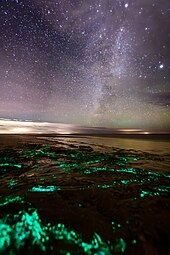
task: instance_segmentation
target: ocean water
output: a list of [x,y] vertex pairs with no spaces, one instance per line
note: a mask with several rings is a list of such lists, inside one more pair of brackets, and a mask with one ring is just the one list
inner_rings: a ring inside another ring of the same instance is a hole
[[83,136],[54,137],[44,137],[40,139],[42,139],[54,142],[59,141],[64,144],[62,145],[69,146],[72,144],[77,145],[91,146],[95,150],[104,151],[106,152],[111,151],[111,153],[115,149],[121,149],[126,151],[132,154],[139,154],[147,153],[159,156],[159,160],[157,161],[153,158],[145,159],[142,163],[140,160],[140,165],[144,168],[149,170],[161,172],[170,172],[170,137],[165,135],[159,136],[149,136],[151,135],[144,136],[140,136],[139,135],[128,138],[128,136],[118,137],[109,137]]
[[134,138],[127,138],[127,136],[122,138],[112,137],[99,137],[89,136],[86,136],[82,137],[76,137],[52,138],[47,137],[43,139],[52,140],[50,141],[60,140],[64,142],[65,143],[77,143],[86,144],[94,146],[115,147],[127,150],[131,150],[144,151],[151,153],[162,154],[170,154],[170,137],[166,136],[159,136],[158,140],[156,136],[146,137],[142,138],[141,136],[137,136]]
[[[74,135],[68,136],[42,135],[22,136],[2,136],[0,142],[0,250],[0,254],[59,254],[63,255],[74,254],[90,255],[133,254],[168,254],[169,248],[169,239],[170,227],[169,220],[170,168],[169,140],[165,136],[161,137],[143,136],[123,137],[81,136]],[[156,253],[158,248],[161,253]]]

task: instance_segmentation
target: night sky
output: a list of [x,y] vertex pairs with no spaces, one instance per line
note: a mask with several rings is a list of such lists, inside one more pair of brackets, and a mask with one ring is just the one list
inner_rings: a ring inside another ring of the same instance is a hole
[[170,131],[170,0],[164,0],[0,0],[0,118],[8,119],[30,120],[37,122],[52,122],[114,128],[133,128],[157,131]]

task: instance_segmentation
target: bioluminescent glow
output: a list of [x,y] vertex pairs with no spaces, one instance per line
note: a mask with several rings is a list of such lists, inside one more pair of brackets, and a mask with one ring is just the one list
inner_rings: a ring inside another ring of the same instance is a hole
[[25,203],[24,199],[22,198],[24,197],[16,196],[10,195],[12,196],[4,197],[0,197],[0,207],[4,207],[3,206],[17,202],[21,203]]
[[[32,138],[26,143],[17,143],[15,147],[6,146],[1,148],[0,159],[0,239],[0,254],[4,255],[9,254],[31,254],[46,254],[55,253],[63,255],[74,254],[102,255],[125,254],[134,250],[140,250],[142,245],[159,239],[153,235],[146,242],[145,233],[155,233],[156,228],[151,229],[143,219],[143,211],[146,216],[150,207],[149,213],[155,214],[155,210],[159,210],[164,214],[170,191],[169,183],[170,177],[169,172],[155,171],[157,165],[162,164],[166,165],[166,159],[169,155],[159,155],[140,151],[130,150],[129,151],[117,148],[110,148],[110,150],[96,150],[91,146],[84,144],[68,143],[61,138],[46,142],[39,139],[37,143]],[[156,222],[158,219],[153,217]]]
[[[57,251],[60,254],[69,254],[69,249],[70,245],[80,253],[78,254],[86,254],[90,255],[99,254],[105,254],[110,255],[112,250],[121,251],[125,251],[125,243],[121,237],[120,240],[116,240],[115,246],[108,243],[104,243],[99,235],[95,232],[91,243],[84,242],[80,235],[73,230],[68,230],[64,224],[59,223],[56,225],[51,225],[49,222],[47,225],[43,225],[41,220],[38,215],[37,211],[30,209],[28,212],[22,211],[15,215],[8,215],[4,218],[0,220],[0,250],[1,254],[3,254],[10,249],[11,254],[16,252],[20,252],[21,248],[27,247],[27,251],[34,252],[34,249],[40,251],[44,254],[55,249],[55,243],[58,242],[58,246]],[[63,247],[62,242],[64,245]]]
[[57,190],[61,190],[61,188],[57,186],[43,186],[39,185],[36,187],[31,187],[33,188],[29,191],[34,192],[53,192]]

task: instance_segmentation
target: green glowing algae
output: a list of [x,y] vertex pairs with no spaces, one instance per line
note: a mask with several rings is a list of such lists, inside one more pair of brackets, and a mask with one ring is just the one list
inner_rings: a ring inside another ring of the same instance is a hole
[[9,225],[6,224],[1,221],[0,222],[0,251],[1,253],[5,251],[7,247],[9,247],[11,243],[11,233],[12,231]]
[[17,182],[16,181],[12,179],[9,184],[8,187],[12,188],[11,189],[16,186]]
[[46,158],[52,158],[57,159],[59,157],[57,153],[49,151],[46,151],[51,148],[49,147],[45,147],[47,146],[36,149],[36,147],[34,150],[30,149],[24,149],[21,151],[21,155],[28,158],[36,158],[34,159],[43,158],[41,157]]
[[150,197],[163,195],[164,194],[170,194],[170,187],[165,186],[161,185],[163,186],[154,187],[153,189],[147,190],[142,190],[140,194],[140,198],[141,196],[142,198],[146,196],[150,196]]
[[114,249],[116,252],[120,252],[124,253],[126,248],[127,244],[123,239],[124,238],[120,238],[116,240],[118,241],[117,242]]
[[[0,158],[0,172],[15,170],[13,175],[11,173],[10,179],[5,176],[8,189],[8,193],[17,183],[20,183],[21,178],[17,179],[15,173],[25,165],[28,165],[27,170],[35,170],[37,178],[33,177],[32,171],[30,175],[24,177],[24,182],[29,176],[28,185],[26,189],[27,192],[32,180],[37,185],[28,190],[31,192],[53,192],[64,189],[73,189],[75,182],[77,190],[83,190],[89,188],[95,189],[99,192],[104,193],[107,191],[100,191],[96,189],[112,189],[115,195],[132,200],[137,200],[134,204],[139,201],[145,202],[143,198],[150,199],[157,196],[167,196],[170,191],[167,178],[170,177],[168,174],[156,173],[145,169],[132,167],[132,166],[143,167],[134,161],[147,159],[152,156],[147,155],[140,157],[135,156],[132,154],[129,156],[117,150],[113,155],[93,152],[90,148],[80,147],[81,151],[72,150],[39,145],[39,146],[32,145],[26,149],[19,150],[18,154],[13,154],[10,159],[9,153]],[[36,213],[30,212],[21,212],[18,216],[14,217],[14,221],[9,220],[11,216],[2,220],[0,242],[0,250],[7,254],[7,248],[15,246],[14,254],[22,247],[27,247],[25,243],[29,243],[31,247],[38,246],[40,250],[46,253],[59,247],[59,254],[75,254],[66,249],[60,248],[60,241],[66,244],[75,246],[80,253],[76,254],[84,254],[109,255],[111,250],[120,253],[125,253],[127,244],[126,241],[131,244],[136,244],[136,239],[128,241],[124,239],[125,235],[122,236],[123,226],[119,223],[112,222],[112,229],[113,235],[118,236],[113,244],[103,243],[99,235],[96,232],[92,241],[88,243],[84,242],[81,236],[72,230],[68,230],[63,224],[58,224],[54,226],[50,224],[42,225]],[[23,199],[18,196],[14,197],[10,196],[7,198],[0,199],[0,207],[15,203],[24,203]],[[77,209],[81,210],[85,207],[85,203],[77,201]],[[92,184],[88,185],[89,178]],[[38,180],[43,185],[38,185]],[[126,228],[129,223],[125,222]],[[15,239],[14,246],[11,244]],[[75,174],[74,178],[70,173]],[[79,186],[76,183],[81,182]],[[57,246],[53,244],[57,242]],[[73,179],[73,186],[71,182]],[[63,171],[60,176],[61,170]]]
[[138,161],[140,159],[138,158],[133,158],[134,161]]
[[100,184],[96,187],[104,189],[112,188],[114,185],[115,184],[106,184],[100,185]]
[[[89,254],[87,255],[101,254],[98,252],[109,255],[112,249],[108,243],[104,243],[99,235],[95,233],[91,242],[91,243],[84,242],[81,236],[72,230],[68,230],[65,225],[60,223],[54,226],[49,223],[47,225],[43,225],[40,219],[36,210],[31,209],[27,212],[25,211],[21,211],[17,214],[12,216],[8,215],[4,218],[0,220],[0,253],[6,254],[5,253],[10,250],[11,254],[20,251],[24,246],[26,249],[26,251],[33,253],[33,249],[37,252],[37,246],[42,253],[43,251],[45,255],[48,251],[56,249],[55,243],[58,242],[58,246],[57,254],[68,254],[68,247],[71,245],[76,248],[76,251],[80,251],[75,254]],[[117,243],[115,248],[118,249]],[[62,244],[64,244],[64,250]],[[123,248],[121,245],[121,251]]]
[[25,202],[22,197],[18,196],[16,196],[10,195],[12,196],[4,197],[0,197],[0,206],[2,207],[9,204],[17,202],[24,203],[25,203]]
[[16,161],[10,158],[5,158],[7,157],[3,158],[3,160],[0,160],[1,164],[0,162],[0,173],[2,173],[6,174],[14,170],[17,170],[22,168],[22,165],[21,164],[17,164]]
[[136,244],[138,242],[135,240],[136,239],[132,240],[132,244]]
[[141,195],[140,193],[140,197],[145,197],[147,195],[152,196],[153,195],[152,192],[142,190]]
[[81,173],[86,174],[98,173],[103,171],[107,171],[109,169],[106,167],[91,167],[87,169],[85,166],[83,169],[83,166],[80,170]]
[[33,188],[28,191],[35,192],[53,192],[57,190],[61,190],[61,188],[57,186],[51,186],[53,185],[49,186],[43,186],[39,185],[36,187],[31,187]]
[[7,163],[2,163],[4,164],[0,164],[0,167],[10,166],[19,168],[23,167],[19,164],[15,164]]

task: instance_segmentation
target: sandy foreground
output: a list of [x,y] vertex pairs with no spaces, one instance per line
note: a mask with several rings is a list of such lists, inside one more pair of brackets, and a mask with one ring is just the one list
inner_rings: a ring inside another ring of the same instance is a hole
[[0,238],[0,254],[56,254],[96,254],[100,255],[117,254],[159,255],[169,254],[170,246],[170,169],[167,168],[170,157],[169,153],[160,155],[146,152],[109,147],[76,142],[69,142],[55,138],[55,141],[36,135],[0,135]]

